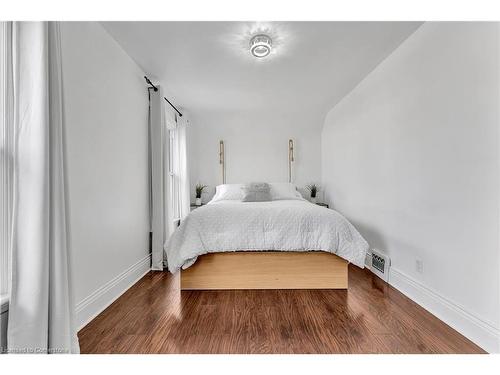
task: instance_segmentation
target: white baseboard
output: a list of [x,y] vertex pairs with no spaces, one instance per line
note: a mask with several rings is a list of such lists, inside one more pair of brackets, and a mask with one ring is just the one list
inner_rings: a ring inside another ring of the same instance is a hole
[[368,252],[365,257],[365,262],[364,266],[369,270],[371,270],[372,254],[371,252]]
[[485,350],[490,353],[496,353],[500,352],[500,330],[495,327],[490,323],[468,312],[463,308],[435,292],[402,272],[391,267],[390,272],[389,284],[397,289],[425,309],[469,339]]
[[82,328],[98,315],[148,272],[150,272],[151,256],[149,255],[134,264],[117,276],[85,298],[76,305],[76,319],[78,330]]

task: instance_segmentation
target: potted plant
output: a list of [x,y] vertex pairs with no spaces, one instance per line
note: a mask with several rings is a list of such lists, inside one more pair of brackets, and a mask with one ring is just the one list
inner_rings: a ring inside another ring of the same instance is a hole
[[319,190],[319,186],[313,183],[308,185],[307,184],[306,188],[310,193],[310,200],[312,203],[316,203],[317,201],[317,194]]
[[195,187],[196,195],[196,200],[195,204],[196,206],[200,206],[202,205],[202,201],[201,199],[203,191],[206,187],[208,187],[207,185],[203,185],[198,183]]

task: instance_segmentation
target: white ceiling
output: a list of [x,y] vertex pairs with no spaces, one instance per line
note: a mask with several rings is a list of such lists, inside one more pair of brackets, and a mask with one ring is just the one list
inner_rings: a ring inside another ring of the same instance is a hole
[[[277,22],[265,23],[243,22],[102,22],[106,29],[151,78],[162,83],[167,95],[174,103],[191,111],[273,111],[277,113],[289,113],[299,111],[313,111],[317,115],[324,116],[328,110],[348,93],[372,70],[421,24],[417,22]],[[251,34],[259,30],[265,31],[271,35],[276,46],[271,56],[264,59],[257,59],[251,56],[248,49],[248,44]]]

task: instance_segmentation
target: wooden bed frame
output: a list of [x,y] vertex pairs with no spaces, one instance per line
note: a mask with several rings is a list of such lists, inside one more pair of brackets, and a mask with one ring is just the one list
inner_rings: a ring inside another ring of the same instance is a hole
[[209,290],[232,289],[348,289],[348,262],[333,254],[319,251],[305,252],[286,252],[264,251],[262,252],[235,252],[213,253],[200,256],[192,266],[185,270],[181,270],[181,290]]

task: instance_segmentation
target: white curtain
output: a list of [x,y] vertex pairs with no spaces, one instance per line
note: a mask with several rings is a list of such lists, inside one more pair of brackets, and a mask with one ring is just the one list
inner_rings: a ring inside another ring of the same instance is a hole
[[163,125],[164,121],[161,86],[157,92],[150,90],[150,154],[151,176],[151,219],[152,241],[152,270],[163,270],[164,264],[164,254],[163,245],[168,232],[165,226],[167,222],[166,214],[169,210],[167,206],[166,194],[165,191],[168,187],[163,171],[168,164],[168,159],[164,158],[168,154],[164,138],[167,133]]
[[152,270],[161,270],[167,266],[164,254],[163,247],[175,229],[177,220],[181,220],[190,212],[190,194],[188,173],[186,131],[188,121],[185,116],[180,117],[164,99],[161,88],[156,92],[151,92],[151,107],[150,111],[151,129],[151,172],[152,194],[152,225],[153,231]]
[[180,199],[180,216],[182,220],[190,211],[190,191],[189,170],[187,152],[187,128],[189,125],[188,113],[184,110],[182,110],[183,116],[177,118],[178,146],[178,164]]
[[12,34],[13,109],[14,113],[13,125],[15,138],[14,157],[14,194],[12,228],[12,273],[9,309],[8,338],[8,352],[32,353],[78,353],[79,349],[74,320],[74,303],[72,293],[65,166],[65,150],[64,117],[62,91],[61,53],[59,24],[52,22],[16,22],[11,24]]
[[[1,168],[0,191],[0,261],[0,293],[1,297],[0,302],[3,304],[7,299],[10,276],[10,258],[9,253],[11,245],[12,206],[13,188],[13,171],[14,137],[13,114],[13,92],[12,69],[12,22],[0,22],[0,100],[0,164]],[[0,329],[3,331],[3,325]],[[3,349],[4,342],[1,349]]]
[[168,136],[170,140],[169,146],[172,148],[169,153],[172,160],[170,160],[170,171],[168,171],[171,175],[170,181],[171,195],[170,199],[172,208],[170,217],[172,221],[176,219],[184,219],[190,211],[190,191],[188,170],[187,149],[187,127],[189,123],[186,111],[182,109],[183,117],[176,113],[168,103],[165,103],[165,124],[168,131]]
[[164,179],[164,193],[165,215],[164,244],[169,238],[175,229],[174,222],[176,218],[176,212],[177,208],[176,203],[173,198],[176,194],[176,189],[174,182],[175,175],[171,175],[175,172],[175,158],[170,157],[176,153],[176,143],[171,141],[171,131],[175,129],[176,125],[176,118],[170,106],[163,99],[162,103],[163,119],[162,123],[164,148],[164,167],[162,171]]

